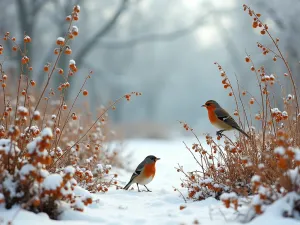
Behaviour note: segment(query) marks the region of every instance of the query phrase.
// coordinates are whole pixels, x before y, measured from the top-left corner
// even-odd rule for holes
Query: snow
[[[236,197],[238,197],[236,193],[232,192],[230,193],[223,193],[220,197],[220,198],[222,201],[224,200],[233,199],[231,200],[236,199],[238,198]]]
[[[64,173],[67,174],[73,175],[75,172],[75,168],[72,166],[68,166],[64,169]]]
[[[41,140],[41,137],[38,137],[34,139],[34,140],[27,144],[27,149],[29,153],[29,154],[33,154],[36,150],[37,146],[37,142],[38,144]]]
[[[10,140],[11,139],[0,139],[0,153],[2,153],[6,154],[6,155],[10,153],[10,155],[14,155],[15,153],[19,153],[20,151],[21,150],[17,147],[15,142]],[[12,144],[13,142],[13,146],[11,146]]]
[[[77,26],[72,26],[72,31],[78,32],[79,30]]]
[[[69,65],[75,65],[75,63],[76,65],[75,60],[74,61],[73,59],[69,61]]]
[[[261,178],[260,176],[256,175],[255,175],[251,178],[251,182],[260,182]]]
[[[61,175],[57,174],[49,174],[51,175],[47,176],[43,182],[42,186],[47,190],[55,190],[59,187],[60,187],[63,182],[63,177],[62,179]]]
[[[64,42],[65,40],[66,39],[62,37],[58,37],[57,40],[58,41]]]
[[[26,107],[22,106],[18,106],[18,110],[19,112],[28,113],[28,109]]]
[[[47,127],[43,129],[42,132],[42,137],[52,137],[53,136],[51,128]]]
[[[153,192],[137,192],[135,184],[133,186],[135,190],[128,191],[111,189],[106,193],[91,194],[85,190],[79,187],[75,187],[75,196],[82,196],[74,203],[85,210],[81,212],[70,209],[64,205],[60,206],[66,209],[60,216],[60,221],[50,220],[46,214],[42,213],[36,214],[23,210],[16,206],[9,210],[6,210],[3,205],[0,205],[0,219],[5,225],[9,220],[14,225],[58,225],[95,225],[93,224],[114,225],[124,224],[127,225],[166,225],[193,224],[196,219],[200,224],[211,225],[222,225],[226,224],[237,225],[242,225],[236,220],[238,216],[232,208],[226,209],[222,202],[210,197],[204,201],[194,202],[189,201],[185,203],[179,193],[174,191],[174,187],[179,189],[184,195],[186,193],[185,189],[180,189],[180,178],[184,178],[182,174],[177,172],[175,168],[179,163],[187,171],[191,171],[196,169],[197,165],[193,158],[186,149],[182,141],[185,141],[189,147],[195,140],[187,140],[187,137],[174,140],[131,140],[125,142],[126,151],[122,155],[127,156],[125,160],[130,159],[130,171],[120,170],[116,170],[112,166],[112,173],[118,172],[118,181],[120,185],[124,186],[129,180],[133,171],[140,162],[148,155],[154,155],[162,159],[157,162],[157,170],[156,175],[152,182],[146,186]],[[281,217],[283,209],[289,209],[288,199],[296,198],[293,196],[287,196],[264,210],[264,214],[252,220],[248,225],[263,225],[267,224],[278,225],[298,225],[299,221]],[[62,177],[57,174],[49,175],[45,173],[45,179],[42,185],[48,188],[54,189],[62,183]],[[88,206],[83,206],[81,199],[93,198],[93,203]],[[237,197],[233,194],[229,193],[226,197],[233,198]],[[73,171],[72,167],[67,167],[64,172]],[[99,170],[107,167],[104,165],[98,165]],[[253,200],[254,203],[259,203],[259,197]],[[253,181],[259,181],[261,177],[255,177]],[[247,214],[246,210],[241,208],[241,213]],[[7,183],[12,184],[12,180],[7,179]],[[76,183],[75,179],[71,179],[70,183]],[[204,148],[208,145],[203,141]],[[297,172],[291,172],[292,177]],[[128,157],[131,152],[132,156]]]
[[[40,116],[40,112],[38,111],[34,111],[33,115],[36,116]]]
[[[285,154],[285,150],[282,146],[278,146],[280,147],[276,147],[274,150],[274,153],[281,155],[284,155]]]
[[[27,164],[23,166],[22,167],[20,171],[20,175],[22,176],[26,176],[27,175],[31,172],[35,171],[36,169],[33,165],[29,164]]]

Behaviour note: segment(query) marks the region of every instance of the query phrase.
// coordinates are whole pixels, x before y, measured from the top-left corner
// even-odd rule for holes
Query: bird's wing
[[[131,181],[141,173],[144,168],[145,164],[145,163],[143,160],[138,166],[135,171],[132,175],[131,179],[129,180]]]
[[[236,122],[229,114],[229,113],[224,110],[225,109],[220,108],[216,108],[215,111],[214,111],[218,119],[223,121],[227,124],[236,129],[239,129],[239,125]]]

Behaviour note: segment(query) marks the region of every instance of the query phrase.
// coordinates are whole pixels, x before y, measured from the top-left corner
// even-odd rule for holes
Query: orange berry
[[[12,37],[12,41],[15,42],[16,40],[16,38],[14,37]]]
[[[60,50],[57,48],[54,49],[54,54],[57,55],[58,55]]]
[[[245,56],[245,61],[248,62],[250,62],[250,58],[247,56],[246,58]]]
[[[32,86],[35,86],[36,84],[37,83],[33,80],[31,80],[30,83]]]
[[[242,94],[244,97],[246,95],[246,91],[243,91]]]
[[[74,114],[72,117],[73,120],[77,120],[78,117],[76,117],[78,116]]]
[[[258,26],[258,22],[256,21],[255,21],[252,23],[252,27],[255,28],[259,27]]]
[[[255,71],[255,67],[253,66],[252,65],[250,69],[252,70],[250,71]]]
[[[24,96],[26,95],[26,91],[24,89],[21,94]]]
[[[27,43],[31,42],[31,38],[30,37],[26,35],[24,38],[24,42]]]
[[[23,56],[21,60],[22,65],[23,64],[27,64],[29,62],[29,58],[27,56]]]
[[[59,69],[58,73],[61,75],[65,72],[64,71],[63,69]]]
[[[12,49],[13,51],[17,51],[17,46],[13,46]]]
[[[266,23],[264,26],[266,31],[267,29],[268,31],[268,25]]]
[[[65,49],[64,53],[67,55],[73,54],[72,53],[72,51],[69,47]]]
[[[87,96],[88,95],[88,91],[86,90],[84,90],[83,93],[84,96]]]
[[[40,115],[39,112],[34,112],[33,118],[36,122],[37,121],[40,119]]]
[[[75,5],[73,8],[73,10],[74,12],[79,13],[80,11],[80,6],[79,5]]]
[[[233,96],[233,93],[231,92],[230,91],[229,96]]]
[[[7,79],[7,75],[5,73],[3,76],[3,80],[6,80]]]
[[[261,30],[260,33],[263,35],[266,33],[265,30]]]
[[[28,70],[31,71],[33,70],[33,67],[29,67]]]
[[[33,204],[34,207],[38,207],[40,204],[40,200],[39,199],[35,199],[32,204]]]
[[[66,21],[71,21],[71,16],[70,15],[66,17]]]
[[[277,57],[275,55],[273,58],[273,61],[277,61]]]
[[[74,73],[76,73],[78,70],[76,66],[75,65],[71,68]]]
[[[6,87],[6,83],[2,83],[2,87],[5,88]]]
[[[68,35],[69,39],[74,39],[74,35],[70,33]]]
[[[67,105],[65,103],[63,106],[64,111],[65,110],[67,109]]]
[[[72,33],[74,36],[78,36],[78,31],[72,31]]]
[[[59,37],[58,39],[57,37],[56,44],[62,46],[65,44],[65,39],[61,37]]]
[[[49,71],[49,65],[45,65],[44,67],[44,71],[47,72]]]

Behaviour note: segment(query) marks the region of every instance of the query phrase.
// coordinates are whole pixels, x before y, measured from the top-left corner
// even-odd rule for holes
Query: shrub
[[[207,134],[206,141],[209,148],[205,149],[189,124],[182,122],[184,128],[194,134],[198,141],[190,147],[186,146],[187,150],[191,153],[199,166],[197,170],[187,173],[180,164],[176,169],[185,175],[181,186],[188,189],[188,199],[201,200],[211,196],[223,201],[226,207],[239,208],[238,196],[250,196],[250,212],[243,219],[247,222],[257,215],[262,214],[267,206],[280,199],[288,201],[289,209],[284,209],[283,216],[299,218],[300,212],[300,153],[299,106],[298,95],[295,80],[287,62],[279,47],[279,39],[272,36],[267,25],[261,21],[261,15],[244,5],[244,10],[249,14],[253,21],[252,25],[254,29],[260,29],[260,33],[269,37],[274,45],[274,50],[260,43],[257,44],[263,55],[272,55],[274,62],[281,60],[285,66],[287,72],[281,75],[267,74],[265,66],[256,67],[250,55],[246,55],[245,62],[249,64],[249,68],[257,82],[257,88],[260,98],[256,98],[248,91],[243,91],[236,76],[236,90],[221,65],[215,63],[219,70],[224,89],[229,91],[228,95],[234,98],[236,105],[236,109],[233,113],[239,122],[242,128],[248,127],[249,140],[245,136],[238,137],[233,141],[224,134],[222,143],[220,137],[214,138]],[[276,98],[283,82],[290,82],[292,93],[282,95],[285,91],[280,94],[283,100]],[[255,115],[251,115],[251,111],[255,106],[260,111]],[[244,121],[245,125],[240,122]]]
[[[92,203],[92,196],[87,192],[79,196],[75,196],[74,191],[76,184],[91,192],[106,192],[111,185],[117,186],[116,174],[110,174],[111,164],[120,164],[117,152],[108,150],[105,143],[108,141],[106,133],[109,129],[107,125],[108,118],[107,113],[109,109],[115,109],[115,105],[123,99],[130,100],[131,95],[140,95],[140,93],[133,92],[125,95],[112,103],[108,107],[100,109],[97,119],[93,122],[89,112],[79,114],[74,111],[78,99],[88,95],[88,91],[84,89],[86,83],[92,76],[92,71],[87,74],[84,81],[73,102],[68,104],[65,99],[65,95],[70,87],[69,79],[76,79],[77,68],[75,60],[69,59],[69,70],[65,72],[57,66],[62,54],[70,55],[72,53],[70,43],[79,33],[78,27],[73,25],[78,19],[80,8],[77,4],[67,19],[69,27],[64,37],[58,37],[56,41],[57,47],[53,50],[56,57],[54,63],[47,63],[43,69],[47,77],[46,81],[39,94],[34,80],[30,80],[30,73],[33,69],[30,64],[30,59],[27,55],[26,48],[32,40],[27,34],[23,37],[24,49],[21,48],[16,39],[8,32],[4,35],[3,40],[13,42],[13,51],[17,51],[20,55],[20,61],[22,70],[16,85],[12,80],[10,76],[4,72],[2,61],[0,65],[2,91],[0,100],[4,104],[0,108],[1,112],[0,131],[0,202],[5,204],[8,209],[19,203],[23,208],[36,212],[45,212],[55,220],[60,212],[59,202],[63,201],[70,205],[74,210],[82,211],[84,206]],[[54,88],[49,88],[52,78],[59,75],[64,77],[65,82]],[[7,50],[0,44],[0,54],[4,54]]]

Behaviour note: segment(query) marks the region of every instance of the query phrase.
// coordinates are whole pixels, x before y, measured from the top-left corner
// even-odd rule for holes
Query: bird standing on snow
[[[156,161],[160,159],[152,155],[149,155],[139,164],[135,171],[132,175],[130,180],[126,186],[123,188],[126,190],[128,190],[130,186],[134,183],[136,183],[138,188],[139,193],[140,191],[138,184],[144,185],[148,192],[150,192],[150,191],[146,186],[146,184],[150,183],[153,179],[155,175],[156,169],[155,167]]]
[[[208,112],[208,116],[211,123],[213,125],[222,130],[217,131],[217,136],[222,136],[222,132],[229,130],[235,129],[237,130],[249,138],[250,138],[248,134],[244,131],[243,131],[232,117],[215,101],[213,100],[209,100],[203,105],[201,106],[206,108]]]

